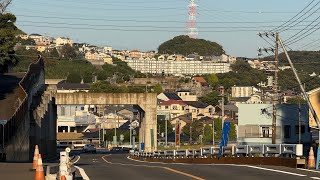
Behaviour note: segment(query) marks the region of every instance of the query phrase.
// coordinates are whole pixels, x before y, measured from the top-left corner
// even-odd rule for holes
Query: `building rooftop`
[[[207,81],[202,77],[194,77],[193,80],[197,82],[203,83],[207,83]]]
[[[177,104],[181,105],[185,105],[187,104],[182,101],[175,100],[169,99],[171,100],[165,101],[160,103],[160,105],[168,105]]]
[[[175,93],[164,93],[165,96],[171,100],[183,100]]]
[[[209,106],[209,104],[201,102],[202,101],[184,101],[186,104],[197,108],[205,108]]]

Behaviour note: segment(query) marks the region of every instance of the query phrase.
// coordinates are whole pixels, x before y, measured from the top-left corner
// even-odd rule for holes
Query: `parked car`
[[[86,144],[82,149],[83,152],[87,152],[96,153],[96,149],[94,145],[92,144]]]

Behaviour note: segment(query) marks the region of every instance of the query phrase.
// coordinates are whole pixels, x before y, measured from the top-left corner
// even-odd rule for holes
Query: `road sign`
[[[122,133],[120,136],[120,141],[123,141],[124,139],[124,135]]]
[[[6,120],[0,120],[0,125],[6,125],[8,121]]]

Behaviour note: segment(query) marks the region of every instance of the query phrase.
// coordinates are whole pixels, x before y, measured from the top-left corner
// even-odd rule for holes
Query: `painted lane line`
[[[247,167],[257,169],[268,171],[276,172],[280,173],[293,175],[296,176],[305,177],[306,175],[296,173],[284,171],[273,169],[266,168],[254,166],[246,165],[242,165],[240,166]]]
[[[241,167],[245,167],[250,168],[263,170],[267,171],[271,171],[281,173],[293,175],[298,176],[305,177],[306,175],[290,172],[284,171],[273,169],[271,169],[259,167],[247,165],[231,164],[197,164],[197,166],[230,166]],[[171,163],[155,162],[150,162],[138,160],[133,159],[128,156],[127,159],[138,162],[150,163],[167,164],[173,164],[186,165],[193,166],[196,164],[179,163]]]
[[[159,167],[161,168],[172,172],[186,176],[197,180],[206,180],[204,179],[199,177],[186,173],[185,173],[181,171],[176,170],[168,167]]]
[[[113,164],[127,166],[144,167],[152,168],[156,168],[165,169],[165,170],[173,172],[179,174],[192,178],[198,180],[205,180],[205,179],[189,174],[184,172],[173,169],[168,167],[160,166],[155,166],[141,165],[129,164],[117,163],[113,163],[109,161],[105,158],[107,156],[103,156],[102,159],[109,164]]]
[[[75,164],[80,160],[80,156],[76,156],[79,158],[72,163]]]
[[[73,166],[78,169],[83,179],[84,180],[90,180],[90,179],[85,172],[84,169],[77,166]]]
[[[320,171],[312,170],[307,169],[297,168],[299,170],[307,171],[316,173],[320,173]]]
[[[320,180],[320,178],[318,177],[312,177],[310,178]]]

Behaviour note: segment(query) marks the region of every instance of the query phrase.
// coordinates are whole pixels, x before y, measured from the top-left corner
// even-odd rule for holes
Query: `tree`
[[[177,36],[172,39],[161,44],[158,48],[159,53],[178,54],[189,55],[187,54],[197,53],[202,56],[209,55],[220,55],[225,53],[222,47],[222,46],[215,42],[208,41],[203,39],[195,39],[191,38],[188,36],[183,35],[181,36]]]
[[[289,104],[306,104],[307,103],[305,99],[301,97],[296,96],[298,97],[289,98],[286,103]]]
[[[157,118],[157,125],[158,131],[161,135],[161,133],[165,133],[165,116],[161,115],[158,115]],[[167,120],[167,133],[169,134],[173,132],[173,127],[169,120]]]
[[[210,74],[208,78],[208,82],[210,86],[211,84],[211,87],[216,87],[218,85],[219,81],[219,80],[216,74]]]
[[[61,49],[61,56],[68,59],[73,59],[77,57],[77,52],[75,48],[68,44],[66,44],[62,46]]]
[[[154,92],[158,94],[162,93],[163,91],[162,86],[159,84],[158,84],[154,86]]]
[[[218,103],[221,98],[220,99],[218,91],[214,90],[212,92],[204,96],[200,97],[199,96],[199,100],[205,103],[212,105],[217,105],[220,103]]]
[[[16,63],[18,59],[13,55],[15,54],[14,47],[16,43],[16,37],[17,27],[15,26],[16,18],[13,14],[8,13],[4,14],[1,13],[0,16],[0,67],[0,73],[3,73],[8,71],[9,67],[15,64],[17,64]]]
[[[66,81],[70,83],[80,83],[82,79],[80,75],[76,73],[73,72],[71,73],[67,76],[67,80]]]

